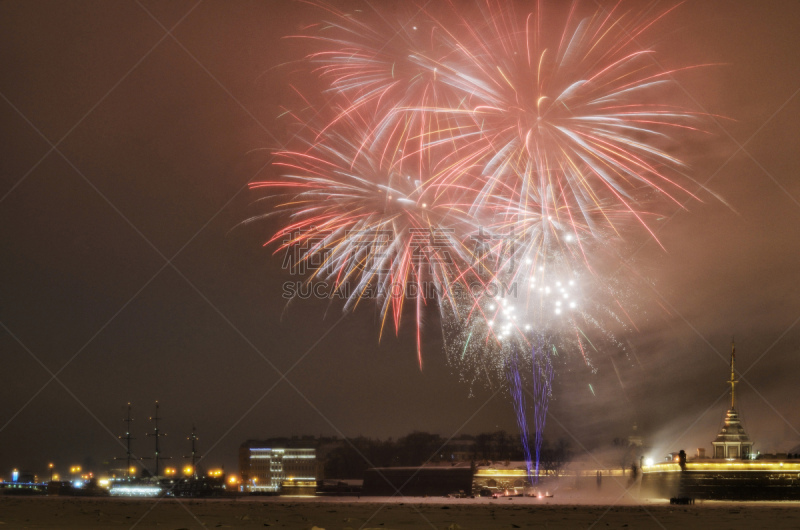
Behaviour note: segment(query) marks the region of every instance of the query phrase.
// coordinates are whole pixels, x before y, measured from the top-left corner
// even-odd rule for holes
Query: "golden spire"
[[[734,409],[735,405],[735,384],[738,382],[735,378],[735,368],[734,370],[735,362],[735,344],[733,336],[731,346],[732,347],[731,354],[731,359],[730,363],[731,371],[729,383],[731,384],[731,409]]]

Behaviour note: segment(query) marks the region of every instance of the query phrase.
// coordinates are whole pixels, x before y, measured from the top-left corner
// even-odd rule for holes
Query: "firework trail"
[[[686,189],[693,181],[684,162],[670,154],[675,135],[699,134],[703,116],[673,103],[672,77],[685,68],[660,69],[654,50],[637,44],[673,8],[651,17],[620,2],[608,9],[575,2],[566,9],[545,9],[540,1],[521,11],[512,1],[477,0],[473,3],[438,2],[415,6],[405,14],[372,9],[351,12],[317,1],[325,20],[292,37],[313,48],[300,63],[320,90],[298,90],[301,109],[286,108],[284,115],[298,130],[288,148],[275,151],[275,164],[282,176],[251,184],[275,204],[272,211],[253,219],[277,215],[286,223],[265,241],[279,253],[296,252],[299,263],[313,265],[305,281],[328,283],[344,294],[346,311],[372,299],[378,304],[382,335],[389,322],[397,334],[404,316],[414,318],[418,361],[422,368],[422,322],[431,306],[440,313],[448,356],[466,381],[508,385],[523,441],[527,445],[526,393],[532,397],[536,475],[555,365],[564,361],[559,352],[577,355],[593,370],[589,352],[623,347],[608,327],[637,328],[625,306],[625,293],[603,273],[602,262],[615,259],[630,232],[654,235],[651,224],[665,207],[695,196]]]
[[[529,446],[529,433],[527,423],[527,416],[525,395],[524,388],[517,363],[515,357],[509,367],[508,374],[509,390],[515,410],[519,432],[527,469],[528,480],[532,480],[531,454]],[[539,459],[537,458],[537,464]]]
[[[535,346],[532,353],[534,370],[533,374],[534,414],[534,442],[535,462],[534,480],[538,481],[539,473],[539,467],[543,437],[543,431],[545,425],[551,391],[551,386],[554,374],[552,361],[540,350],[537,354],[537,349]]]

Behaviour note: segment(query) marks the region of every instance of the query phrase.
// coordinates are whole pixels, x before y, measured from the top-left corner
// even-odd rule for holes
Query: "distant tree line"
[[[338,441],[333,448],[320,455],[324,462],[324,473],[326,478],[362,478],[366,469],[373,467],[420,466],[426,464],[446,465],[461,462],[471,462],[475,465],[483,465],[493,462],[523,461],[525,457],[519,438],[501,430],[493,433],[484,433],[476,435],[463,435],[449,441],[438,435],[425,432],[415,432],[395,440],[384,440],[361,437]],[[540,455],[541,468],[551,474],[560,474],[571,457],[569,443],[562,439],[555,444],[544,443]]]
[[[540,452],[540,469],[544,470],[547,475],[558,476],[562,475],[566,468],[567,464],[571,461],[573,454],[571,450],[569,442],[560,437],[555,444],[550,444],[548,440],[544,440]]]

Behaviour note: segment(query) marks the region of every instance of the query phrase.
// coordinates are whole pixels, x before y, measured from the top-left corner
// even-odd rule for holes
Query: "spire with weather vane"
[[[729,383],[731,384],[731,409],[735,409],[735,384],[739,382],[735,378],[735,342],[732,336],[731,351],[731,355],[730,366],[731,370]]]
[[[716,438],[712,443],[714,447],[714,459],[751,459],[753,443],[745,431],[738,413],[735,409],[735,386],[737,382],[735,370],[735,343],[732,336],[731,349],[730,372],[731,398],[731,406],[726,414],[721,428]]]

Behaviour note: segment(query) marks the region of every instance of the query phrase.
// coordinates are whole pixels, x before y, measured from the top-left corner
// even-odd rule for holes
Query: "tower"
[[[742,425],[737,411],[735,407],[735,386],[738,382],[735,378],[735,344],[732,338],[731,348],[730,373],[730,379],[728,382],[731,386],[731,406],[726,414],[723,425],[715,440],[712,443],[714,450],[713,457],[719,459],[748,459],[752,453],[752,444]]]

